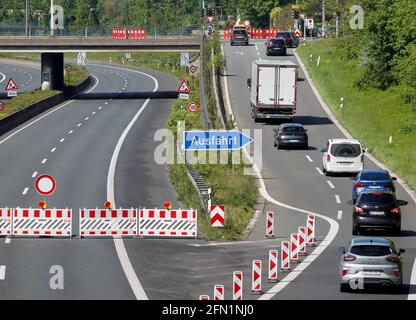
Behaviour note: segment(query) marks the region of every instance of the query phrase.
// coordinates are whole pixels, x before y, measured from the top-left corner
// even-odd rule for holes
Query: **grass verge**
[[[299,47],[297,51],[318,87],[324,99],[342,124],[353,136],[361,141],[365,147],[381,161],[397,173],[415,190],[416,186],[416,108],[410,104],[406,103],[403,97],[404,88],[400,86],[392,87],[384,91],[375,88],[361,89],[353,86],[362,74],[357,61],[351,60],[341,60],[337,52],[336,39],[311,42]],[[344,97],[344,107],[340,108],[340,98]],[[320,57],[320,62],[317,66],[317,58]],[[390,135],[393,142],[389,143]]]

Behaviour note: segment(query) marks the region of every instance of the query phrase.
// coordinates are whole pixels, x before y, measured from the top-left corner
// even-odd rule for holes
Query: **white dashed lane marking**
[[[88,121],[89,119],[89,117],[87,117],[83,120]]]
[[[34,172],[32,176],[32,178],[35,178],[37,176],[38,172]]]
[[[29,188],[27,187],[23,190],[22,195],[26,195],[28,192]]]
[[[313,163],[313,161],[309,155],[306,155],[307,160],[312,163]]]
[[[339,205],[341,202],[339,195],[335,195],[335,196],[336,201]]]
[[[56,151],[56,148],[52,148],[50,152],[53,153]]]
[[[343,219],[342,218],[343,211],[339,210],[341,211],[338,211],[337,219],[339,220]]]
[[[331,181],[327,180],[327,182],[331,189],[335,189],[335,187],[332,183]]]
[[[60,140],[60,144],[61,143],[65,141],[65,138],[63,138]]]
[[[0,268],[0,280],[5,280],[6,268],[6,266],[5,265],[1,265]]]
[[[71,130],[67,133],[70,134],[74,133],[73,132],[73,130]]]
[[[79,123],[78,122],[77,127],[79,127],[83,124],[81,123]]]
[[[11,240],[11,238],[7,237],[5,240],[6,245],[7,244],[10,244]]]
[[[324,174],[320,168],[316,167],[316,169],[320,175],[324,175]]]
[[[41,163],[44,164],[48,161],[47,160],[46,158],[44,159],[43,159]]]

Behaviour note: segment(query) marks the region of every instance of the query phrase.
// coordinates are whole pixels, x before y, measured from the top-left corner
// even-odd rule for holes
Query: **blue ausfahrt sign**
[[[221,131],[211,130],[209,131],[184,131],[184,147],[185,151],[196,150],[237,150],[252,142],[253,140],[252,138],[238,131]]]

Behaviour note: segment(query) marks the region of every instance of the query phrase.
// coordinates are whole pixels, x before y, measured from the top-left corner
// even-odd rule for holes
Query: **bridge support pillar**
[[[64,87],[64,53],[52,53],[49,52],[41,54],[41,76],[42,90],[48,89],[53,90],[57,90],[62,91]]]

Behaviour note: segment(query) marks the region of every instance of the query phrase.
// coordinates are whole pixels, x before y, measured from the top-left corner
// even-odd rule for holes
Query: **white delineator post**
[[[274,226],[274,212],[270,211],[268,211],[266,215],[266,238],[273,238],[275,237]]]
[[[243,291],[243,275],[241,271],[235,271],[233,274],[233,300],[243,300],[242,289]]]
[[[252,293],[255,294],[261,294],[262,292],[262,274],[261,272],[262,268],[262,264],[261,260],[253,260],[252,265]]]
[[[315,216],[313,215],[308,215],[307,222],[307,228],[306,241],[307,246],[314,246],[315,244]]]
[[[224,300],[224,286],[222,285],[215,285],[214,288],[214,300],[221,301],[219,300]]]
[[[297,233],[292,233],[290,237],[290,260],[294,262],[295,262],[299,261],[299,257],[298,246],[299,242]]]
[[[300,227],[298,227],[298,231],[299,247],[299,254],[307,255],[306,246],[306,227],[302,226]]]
[[[269,282],[277,282],[278,280],[278,250],[269,250],[269,254],[268,273],[268,278]]]
[[[289,271],[290,269],[290,254],[289,256],[290,250],[290,245],[289,241],[286,240],[281,242],[281,271]]]

